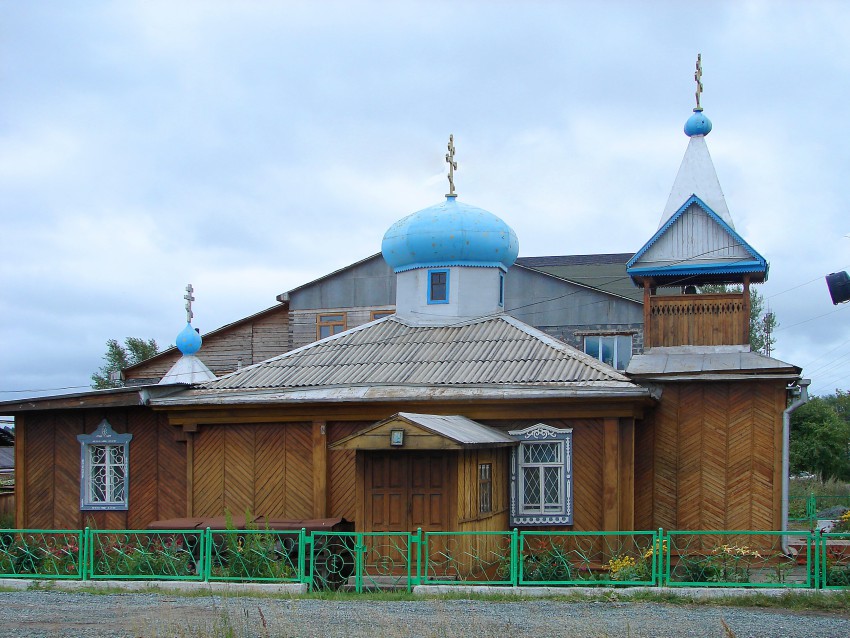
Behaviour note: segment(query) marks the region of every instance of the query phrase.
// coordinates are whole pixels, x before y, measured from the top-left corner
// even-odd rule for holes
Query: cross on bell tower
[[[191,323],[193,316],[192,307],[192,303],[195,299],[193,295],[193,287],[191,283],[186,286],[186,290],[187,294],[183,296],[186,301],[185,307],[187,315],[187,323]]]

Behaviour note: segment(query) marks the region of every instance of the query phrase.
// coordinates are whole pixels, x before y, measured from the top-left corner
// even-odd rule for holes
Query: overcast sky
[[[444,155],[448,134],[454,133],[459,166],[455,180],[461,200],[494,211],[518,232],[521,256],[635,252],[654,234],[688,140],[681,130],[694,105],[695,54],[703,56],[703,107],[715,126],[707,140],[737,231],[770,262],[770,280],[759,288],[780,321],[774,356],[803,367],[817,394],[850,389],[850,304],[833,307],[823,278],[827,273],[850,269],[847,118],[850,77],[850,10],[843,2],[422,2],[25,2],[0,0],[0,400],[58,388],[86,389],[110,338],[154,337],[161,346],[172,344],[185,323],[182,295],[188,281],[195,286],[195,326],[205,332],[276,304],[275,295],[379,251],[382,234],[396,219],[442,200],[446,189]]]

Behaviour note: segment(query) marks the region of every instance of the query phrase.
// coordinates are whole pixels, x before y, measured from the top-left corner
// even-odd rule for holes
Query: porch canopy
[[[330,445],[330,449],[347,450],[452,450],[516,446],[519,442],[504,432],[459,415],[450,416],[399,412],[394,415]]]

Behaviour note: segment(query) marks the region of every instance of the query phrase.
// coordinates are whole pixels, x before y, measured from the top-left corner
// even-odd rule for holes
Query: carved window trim
[[[572,440],[572,428],[558,429],[543,423],[539,423],[521,430],[513,430],[508,433],[521,441],[519,445],[511,450],[511,483],[510,524],[513,527],[537,525],[573,525]],[[553,509],[553,504],[546,505],[542,494],[544,487],[541,478],[541,488],[540,503],[535,507],[526,506],[523,478],[527,469],[533,470],[544,467],[556,469],[560,500],[557,509]],[[527,451],[532,445],[555,444],[559,451],[558,462],[538,463],[525,461]],[[545,474],[541,469],[541,477]]]
[[[80,504],[81,511],[128,510],[129,480],[129,444],[134,435],[116,433],[106,419],[103,419],[94,432],[88,435],[78,435],[77,438],[81,445]]]

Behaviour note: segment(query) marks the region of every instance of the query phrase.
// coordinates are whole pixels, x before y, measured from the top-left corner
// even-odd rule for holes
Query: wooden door
[[[450,462],[449,455],[444,452],[367,452],[364,461],[364,520],[363,531],[386,531],[409,532],[421,527],[425,531],[440,531],[449,529],[449,476]]]

